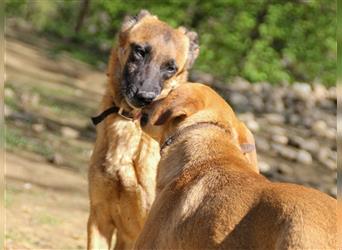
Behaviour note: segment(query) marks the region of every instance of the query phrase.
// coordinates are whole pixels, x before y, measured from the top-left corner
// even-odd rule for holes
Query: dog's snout
[[[156,93],[152,92],[143,91],[139,91],[136,95],[136,96],[139,101],[140,102],[146,105],[151,103],[156,97]]]

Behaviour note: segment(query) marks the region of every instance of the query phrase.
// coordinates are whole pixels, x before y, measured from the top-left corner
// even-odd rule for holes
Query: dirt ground
[[[44,39],[19,33],[12,30],[7,30],[6,37],[6,76],[5,95],[6,135],[6,192],[5,196],[6,216],[6,249],[85,249],[86,243],[86,224],[88,213],[87,178],[86,170],[94,139],[95,132],[89,121],[89,117],[95,114],[103,88],[105,80],[105,73],[97,70],[79,61],[75,60],[67,54],[54,51],[55,44]]]
[[[23,153],[19,155],[7,152],[6,157],[6,235],[7,240],[6,244],[8,249],[85,249],[86,234],[85,230],[88,208],[86,176],[76,175],[65,169],[59,169],[50,164],[45,163],[45,160],[34,154]]]

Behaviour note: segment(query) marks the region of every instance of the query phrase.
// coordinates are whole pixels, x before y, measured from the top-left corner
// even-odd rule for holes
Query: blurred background
[[[120,24],[126,14],[134,15],[141,9],[146,9],[174,27],[185,26],[196,31],[200,38],[200,55],[191,72],[190,80],[206,83],[215,88],[231,105],[255,135],[259,164],[262,173],[273,180],[298,183],[316,188],[336,197],[336,83],[336,5],[334,1],[312,0],[274,1],[268,0],[246,1],[233,0],[189,1],[182,0],[156,1],[80,0],[5,0],[6,20],[6,58],[5,107],[6,129],[6,249],[84,249],[88,208],[87,187],[87,169],[96,132],[89,118],[96,113],[106,81],[106,66],[110,50],[115,43]]]

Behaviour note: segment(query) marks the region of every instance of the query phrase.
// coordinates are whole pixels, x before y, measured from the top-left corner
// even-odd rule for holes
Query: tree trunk
[[[76,34],[79,33],[79,32],[82,27],[86,13],[87,13],[89,6],[89,4],[90,0],[81,0],[80,3],[80,9],[75,28],[75,32]]]

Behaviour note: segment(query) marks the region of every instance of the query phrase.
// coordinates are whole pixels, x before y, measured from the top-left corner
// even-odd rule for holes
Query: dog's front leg
[[[106,213],[106,209],[100,209],[95,207],[91,207],[88,222],[87,228],[88,232],[88,236],[87,249],[90,250],[110,250],[111,246],[112,237],[114,232],[115,226],[108,218],[110,218],[110,215]]]

